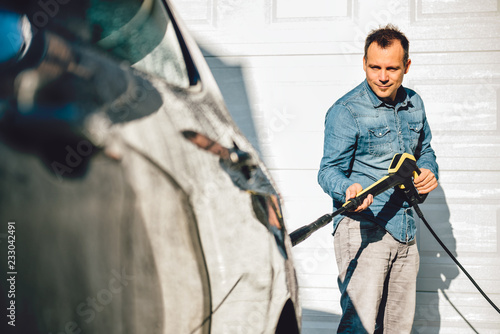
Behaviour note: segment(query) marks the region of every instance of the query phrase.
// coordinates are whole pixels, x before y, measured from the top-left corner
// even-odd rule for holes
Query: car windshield
[[[162,1],[156,0],[130,0],[120,1],[92,0],[87,15],[92,28],[93,39],[98,46],[131,63],[133,67],[160,77],[164,79],[170,84],[185,88],[189,86],[189,78],[182,51],[172,21],[167,12]]]

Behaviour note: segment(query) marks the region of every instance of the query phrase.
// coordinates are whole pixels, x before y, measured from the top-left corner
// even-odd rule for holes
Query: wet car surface
[[[300,329],[300,310],[297,298],[297,284],[291,256],[291,245],[282,216],[279,197],[267,170],[252,147],[234,124],[202,55],[168,2],[160,1],[39,1],[1,2],[2,15],[17,21],[17,25],[6,27],[10,36],[17,36],[21,46],[1,63],[0,124],[0,206],[2,268],[13,267],[2,271],[1,298],[5,310],[14,303],[14,313],[0,327],[6,330],[22,333],[292,333]]]

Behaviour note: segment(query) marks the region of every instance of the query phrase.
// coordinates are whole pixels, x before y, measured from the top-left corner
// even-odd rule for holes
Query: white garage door
[[[326,0],[173,0],[174,4],[201,46],[219,84],[233,117],[258,149],[272,171],[284,198],[289,232],[331,210],[331,202],[315,182],[322,151],[324,114],[333,102],[364,79],[362,60],[364,38],[370,30],[388,22],[398,25],[409,36],[412,65],[404,84],[420,93],[424,100],[434,136],[433,144],[440,164],[440,186],[421,207],[427,219],[469,272],[496,303],[500,303],[500,2],[496,0],[418,0],[396,1]],[[477,292],[474,287],[442,250],[422,224],[418,237],[421,256],[421,268],[418,281],[418,299],[414,333],[500,333],[500,317]],[[304,311],[303,333],[331,333],[336,328],[340,312],[330,225],[294,249]]]

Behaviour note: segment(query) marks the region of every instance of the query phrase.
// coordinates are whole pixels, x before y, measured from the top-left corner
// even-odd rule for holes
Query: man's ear
[[[411,59],[407,59],[409,60],[407,61],[404,74],[407,74],[409,70],[411,63]]]
[[[366,60],[364,56],[363,59],[363,69],[366,73]]]

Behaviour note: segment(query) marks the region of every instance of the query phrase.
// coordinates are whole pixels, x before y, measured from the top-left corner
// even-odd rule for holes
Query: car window
[[[87,14],[92,27],[93,39],[97,45],[107,50],[116,56],[128,61],[136,68],[163,78],[169,83],[179,87],[187,88],[190,84],[188,71],[173,23],[162,2],[158,0],[127,0],[118,2],[102,0],[93,0]]]

